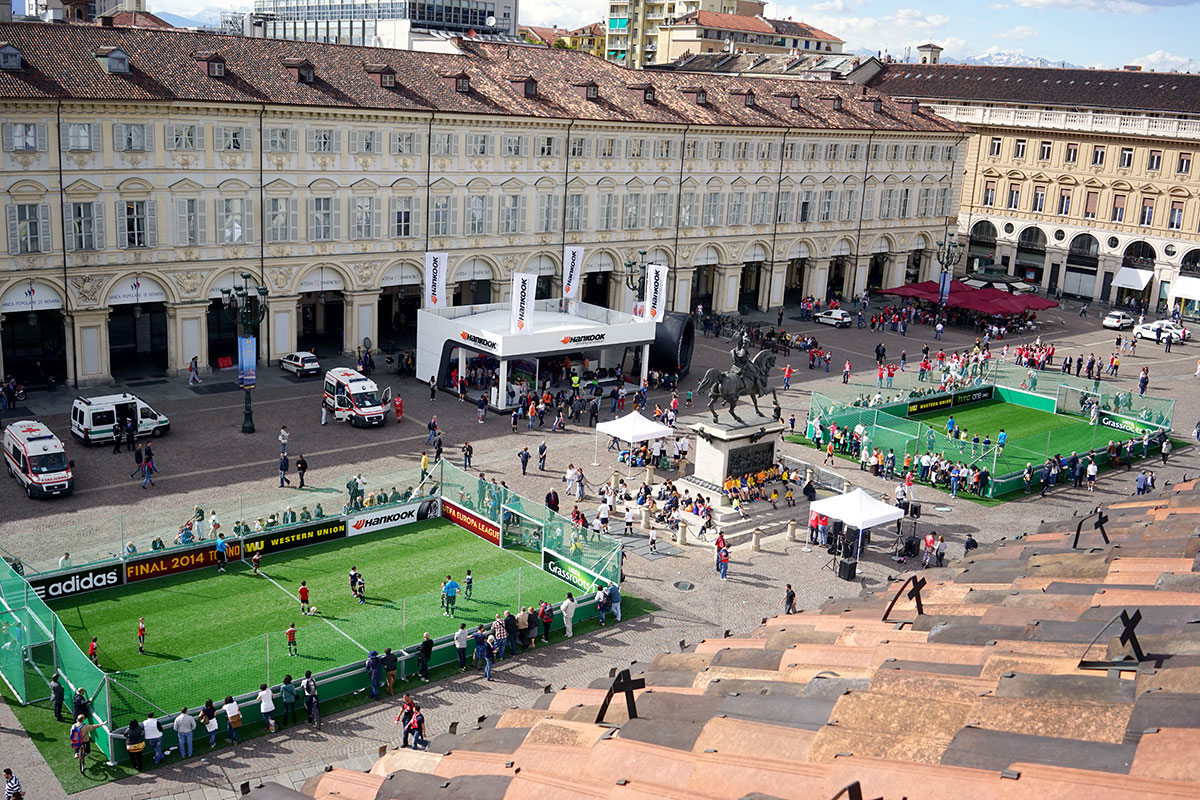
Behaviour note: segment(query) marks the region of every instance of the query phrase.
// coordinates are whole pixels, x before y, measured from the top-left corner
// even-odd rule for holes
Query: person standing
[[[527,467],[531,457],[528,447],[524,447],[517,455],[521,465],[521,474],[523,475],[527,474]]]
[[[240,708],[238,704],[231,695],[227,695],[220,711],[226,715],[227,721],[227,728],[226,732],[227,742],[238,743],[238,730],[241,726],[242,722]]]
[[[466,623],[460,623],[460,628],[454,634],[453,639],[458,661],[460,673],[465,671],[466,667],[466,655],[469,635],[466,629]]]
[[[515,656],[517,652],[517,646],[516,644],[519,634],[516,616],[512,614],[511,610],[506,609],[502,618],[506,634],[505,640],[507,649],[510,650],[512,655]]]
[[[496,655],[497,659],[503,658],[507,646],[507,630],[501,615],[497,613],[490,628],[491,632],[491,639],[495,641]]]
[[[321,405],[321,419],[320,424],[324,427],[327,423],[327,416],[328,408],[326,402],[322,396]]]
[[[285,631],[285,637],[289,656],[299,656],[296,639],[297,629],[293,621]],[[303,604],[307,604],[307,593],[308,591],[306,586],[302,586],[301,591],[304,596]]]
[[[199,379],[198,356],[193,356],[189,364],[188,371],[189,375],[188,386],[197,385],[203,382]]]
[[[113,428],[114,446],[112,452],[116,454],[121,452],[121,445],[124,434],[124,421],[119,419],[114,424]]]
[[[305,475],[308,469],[308,464],[303,454],[300,454],[296,463],[297,472],[299,479],[298,489],[302,489],[306,487],[305,480]]]
[[[264,723],[269,732],[274,732],[276,727],[273,715],[275,708],[272,691],[267,684],[262,683],[257,697]]]
[[[492,674],[496,653],[496,646],[493,636],[488,636],[484,644],[483,652],[483,656],[485,664],[484,672],[486,680],[490,682],[493,681]]]
[[[286,485],[291,486],[290,480],[287,476],[290,468],[289,460],[285,450],[281,454],[278,461],[279,483],[279,488],[283,488]]]
[[[577,604],[571,592],[568,592],[565,599],[560,606],[560,610],[562,614],[566,633],[568,639],[573,637],[573,619]]]
[[[365,665],[368,675],[370,687],[370,695],[372,699],[378,700],[380,696],[379,691],[383,675],[383,670],[381,660],[377,651],[371,650],[368,654]]]
[[[141,485],[144,490],[148,485],[156,485],[152,478],[152,475],[154,471],[152,459],[144,458],[142,465],[142,472],[143,480]]]
[[[159,726],[158,721],[154,713],[150,712],[147,716],[146,720],[142,723],[145,734],[146,744],[152,748],[153,758],[153,763],[157,766],[163,759],[163,753],[162,742],[163,734]]]
[[[281,443],[281,452],[286,454],[290,436],[289,432],[286,425],[282,426],[277,440]]]
[[[318,706],[319,702],[319,693],[318,686],[315,680],[312,676],[311,670],[306,670],[304,679],[302,683],[302,689],[304,697],[304,703],[307,714],[307,721],[312,724],[314,707]]]
[[[544,601],[540,602],[538,612],[538,618],[541,624],[542,638],[543,642],[548,643],[548,638],[554,617],[554,613],[552,605]]]
[[[438,429],[437,416],[433,415],[427,424],[427,429],[428,435],[425,444],[428,445],[432,443],[437,435]]]
[[[62,722],[62,710],[64,702],[64,689],[57,671],[52,676],[49,687],[51,691],[51,697],[54,714],[56,721]]]
[[[291,675],[287,674],[279,688],[280,695],[283,708],[283,716],[288,719],[289,724],[295,724],[296,720],[296,704],[298,696],[298,690]]]
[[[464,469],[470,469],[473,455],[473,447],[468,440],[466,441],[461,449],[463,457]]]
[[[1168,457],[1172,449],[1172,445],[1169,436],[1164,435],[1161,447],[1161,458],[1163,465],[1167,465]]]
[[[419,704],[413,704],[413,715],[409,723],[406,731],[406,735],[411,732],[413,738],[412,749],[428,749],[429,743],[425,735],[425,719]]]
[[[193,754],[194,732],[197,726],[196,720],[189,714],[186,706],[181,709],[171,726],[176,733],[181,758],[190,758]]]
[[[3,772],[5,795],[5,800],[24,800],[24,793],[20,782],[11,769],[5,768]]]
[[[538,447],[538,469],[542,471],[546,470],[547,446],[546,441],[542,440]]]
[[[215,545],[218,573],[226,573],[227,549],[227,544],[223,534],[218,534],[218,538]]]
[[[128,475],[131,479],[142,471],[143,459],[143,453],[142,446],[139,442],[134,452],[135,470]]]
[[[787,616],[795,613],[795,606],[796,596],[791,584],[786,584],[785,595],[783,601],[784,611]]]
[[[487,398],[485,394],[481,394],[476,403],[477,409],[477,424],[484,424],[487,405]]]
[[[385,682],[389,695],[394,695],[394,686],[398,664],[398,659],[390,647],[387,647],[381,659],[382,665],[385,672]]]
[[[618,623],[621,621],[621,604],[622,600],[618,583],[613,583],[609,585],[607,590],[608,600],[612,613]]]
[[[399,423],[402,421],[403,409],[403,401],[398,391],[393,401],[395,417],[396,422]]]
[[[146,745],[146,739],[143,727],[136,719],[131,719],[125,734],[126,751],[130,759],[130,765],[139,772],[143,769],[143,755]]]
[[[718,558],[720,575],[720,579],[723,581],[727,580],[727,575],[729,559],[729,552],[727,547],[721,547],[718,553]]]
[[[144,617],[140,617],[138,623],[138,630],[137,634],[139,654],[145,655],[144,647],[146,634],[146,626]]]
[[[429,665],[432,658],[433,648],[433,641],[428,632],[425,632],[420,647],[418,654],[419,673],[420,679],[424,682],[429,682]]]

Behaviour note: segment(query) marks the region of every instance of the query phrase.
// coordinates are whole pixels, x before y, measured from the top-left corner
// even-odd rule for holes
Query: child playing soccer
[[[88,649],[88,659],[98,666],[98,648],[97,637],[92,637]]]
[[[302,614],[305,615],[309,615],[310,611],[309,596],[309,590],[306,585],[306,581],[302,581],[298,592]]]
[[[137,637],[138,641],[138,649],[140,654],[145,654],[144,647],[146,628],[144,617],[139,617]]]
[[[296,634],[297,630],[294,621],[285,632],[287,642],[288,652],[289,655],[299,655],[296,640]]]
[[[355,566],[351,566],[349,573],[349,587],[352,595],[355,595],[355,591],[360,575]]]
[[[443,611],[443,616],[448,616],[448,609],[446,587],[449,579],[449,575],[447,579],[442,581],[440,593],[440,605]]]
[[[259,576],[259,569],[261,561],[261,551],[256,551],[252,556],[251,561],[253,569],[253,573],[255,576]]]
[[[360,573],[357,577],[357,582],[352,590],[353,594],[357,599],[360,604],[365,604],[365,580]]]
[[[467,569],[463,589],[465,599],[471,599],[473,586],[473,577],[470,569]]]

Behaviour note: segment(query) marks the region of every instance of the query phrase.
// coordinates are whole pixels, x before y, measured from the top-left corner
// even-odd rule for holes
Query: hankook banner
[[[499,547],[501,542],[499,525],[481,516],[477,513],[442,498],[442,512],[444,518]]]
[[[579,301],[581,294],[580,290],[583,279],[583,268],[584,248],[575,246],[565,246],[563,253],[563,298],[572,301]]]
[[[660,323],[666,308],[667,285],[668,267],[664,264],[648,264],[646,268],[647,272],[645,293],[643,309],[643,318]]]
[[[510,306],[510,333],[516,335],[527,335],[533,333],[532,318],[536,293],[537,275],[532,273],[513,272],[512,277],[512,290]]]
[[[349,518],[346,523],[346,533],[348,537],[409,524],[418,521],[440,516],[440,503],[438,498],[428,498],[400,505],[381,508],[372,508]]]
[[[443,308],[447,306],[446,297],[446,285],[448,266],[448,258],[446,252],[426,252],[424,268],[425,272],[424,295],[424,302],[423,307],[432,309]]]

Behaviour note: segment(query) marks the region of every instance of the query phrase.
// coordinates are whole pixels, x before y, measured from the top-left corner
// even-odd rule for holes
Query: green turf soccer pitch
[[[401,533],[385,531],[264,556],[257,578],[248,562],[232,561],[224,575],[211,568],[77,596],[50,605],[84,653],[92,636],[98,637],[100,667],[112,674],[111,693],[114,720],[143,716],[152,709],[169,712],[257,689],[262,682],[277,686],[287,673],[298,679],[309,668],[315,673],[366,659],[367,650],[417,644],[426,631],[434,638],[453,632],[462,621],[471,629],[521,605],[561,601],[571,587],[518,555],[507,552],[444,520],[430,520],[406,526]],[[459,595],[455,619],[442,615],[440,585],[448,573],[462,586],[467,568],[473,570],[474,586],[471,600]],[[361,606],[349,591],[348,572],[355,565],[366,581],[366,604]],[[295,593],[305,579],[317,616],[302,616]],[[284,631],[295,621],[300,655],[289,657]],[[146,655],[138,654],[137,618],[147,619]]]
[[[932,450],[956,461],[974,462],[971,439],[977,433],[982,441],[986,434],[994,444],[1002,427],[1008,435],[1008,445],[998,457],[993,477],[1020,471],[1030,462],[1036,467],[1056,453],[1067,457],[1073,452],[1084,453],[1093,447],[1102,448],[1108,446],[1109,430],[1095,428],[1086,419],[1040,411],[1009,403],[994,400],[962,407],[951,412],[940,411],[909,417],[933,428],[937,433]],[[962,441],[946,439],[946,423],[952,415],[958,427],[968,432],[967,440]],[[923,436],[919,444],[919,452],[924,453],[928,448],[928,438]],[[986,466],[991,467],[990,455],[986,460]]]

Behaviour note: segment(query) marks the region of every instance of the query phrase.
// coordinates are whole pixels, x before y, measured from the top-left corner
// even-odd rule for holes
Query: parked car
[[[852,320],[849,313],[841,309],[832,309],[820,312],[814,315],[814,320],[819,323],[828,324],[841,328],[849,328],[852,324]]]
[[[317,357],[309,352],[293,352],[280,358],[279,363],[281,370],[291,372],[300,377],[319,375],[321,369]]]
[[[1112,311],[1107,314],[1102,323],[1103,327],[1112,329],[1121,330],[1128,328],[1132,328],[1136,322],[1135,318],[1126,312],[1120,311]]]
[[[1145,338],[1154,340],[1162,337],[1171,336],[1174,342],[1181,342],[1190,339],[1190,332],[1183,326],[1171,320],[1162,319],[1136,326],[1133,332],[1134,337],[1138,339]],[[1161,331],[1160,337],[1156,337],[1156,331]]]

